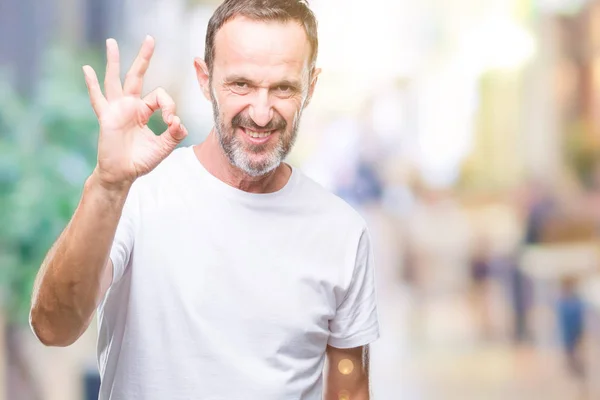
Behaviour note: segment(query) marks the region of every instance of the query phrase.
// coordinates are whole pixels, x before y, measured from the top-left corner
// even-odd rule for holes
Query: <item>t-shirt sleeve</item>
[[[330,336],[328,344],[333,347],[345,349],[357,347],[369,344],[379,338],[379,325],[377,313],[374,270],[373,253],[368,230],[364,229],[360,237],[356,251],[353,274],[346,292],[337,308],[335,317],[329,323]]]
[[[139,207],[137,186],[135,182],[127,197],[115,234],[110,253],[110,258],[113,265],[113,279],[112,284],[117,283],[121,278],[125,272],[130,260],[133,248],[139,213]]]

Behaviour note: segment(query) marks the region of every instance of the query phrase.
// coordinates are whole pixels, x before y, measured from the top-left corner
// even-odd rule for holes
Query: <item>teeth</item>
[[[272,133],[270,132],[257,132],[246,129],[246,133],[250,136],[254,138],[263,138],[268,136]]]

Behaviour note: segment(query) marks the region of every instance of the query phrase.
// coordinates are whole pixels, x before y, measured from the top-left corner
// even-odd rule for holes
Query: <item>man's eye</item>
[[[239,95],[244,95],[249,93],[252,89],[251,85],[249,83],[242,81],[235,81],[230,84],[229,87],[231,91]]]
[[[287,92],[292,90],[291,86],[287,85],[280,85],[279,87],[278,85],[278,90],[282,92]]]

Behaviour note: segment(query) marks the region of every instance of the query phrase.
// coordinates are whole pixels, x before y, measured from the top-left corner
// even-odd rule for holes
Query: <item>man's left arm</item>
[[[327,361],[325,370],[325,393],[324,400],[369,400],[369,349],[368,345],[379,338],[379,327],[376,304],[373,253],[368,230],[364,227],[351,251],[353,263],[348,269],[348,273],[344,291],[337,293],[337,300],[335,316],[329,321],[329,334],[328,345],[326,349]]]
[[[364,346],[347,349],[341,349],[330,346],[327,347],[327,363],[325,371],[325,389],[324,400],[370,400],[369,373],[369,345]]]

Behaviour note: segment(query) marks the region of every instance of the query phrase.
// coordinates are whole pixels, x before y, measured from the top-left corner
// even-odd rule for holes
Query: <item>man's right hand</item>
[[[120,66],[118,45],[114,39],[107,39],[107,64],[104,85],[106,94],[102,93],[95,71],[88,65],[83,67],[86,82],[92,106],[100,124],[97,165],[94,172],[99,183],[107,189],[119,189],[129,187],[135,179],[153,170],[162,160],[166,158],[187,135],[187,131],[175,113],[175,105],[173,100],[161,87],[141,98],[144,75],[148,68],[154,49],[154,39],[147,36],[122,85],[120,77]],[[146,126],[152,114],[159,109],[162,110],[162,118],[168,126],[167,130],[158,137]]]

